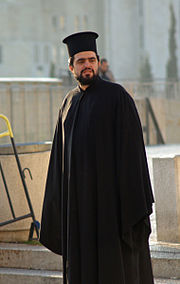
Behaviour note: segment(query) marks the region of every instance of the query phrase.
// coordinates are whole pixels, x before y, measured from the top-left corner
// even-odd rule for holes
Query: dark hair
[[[69,57],[68,62],[69,66],[73,66],[74,60],[74,55],[71,57]],[[99,60],[99,55],[96,54],[97,59],[99,62],[100,58]]]
[[[101,58],[100,62],[101,64],[108,61],[107,60],[106,58],[105,58]]]
[[[69,66],[73,66],[74,58],[74,56],[70,57],[69,56],[68,62]]]

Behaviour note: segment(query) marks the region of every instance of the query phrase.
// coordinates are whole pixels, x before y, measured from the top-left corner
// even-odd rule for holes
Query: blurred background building
[[[65,36],[74,32],[85,30],[92,30],[97,31],[100,35],[98,42],[98,48],[101,57],[106,57],[117,80],[138,80],[141,76],[141,71],[145,62],[148,64],[151,73],[154,80],[166,79],[166,66],[170,55],[168,46],[172,21],[170,6],[172,4],[175,21],[175,40],[176,47],[175,51],[176,55],[180,54],[180,24],[180,0],[101,0],[95,1],[81,0],[77,1],[71,0],[66,1],[62,0],[0,0],[0,77],[61,77],[68,76],[67,65],[67,56],[66,47],[62,44],[62,40]],[[177,68],[180,74],[180,58],[177,58]]]
[[[180,143],[180,114],[179,110],[180,104],[180,83],[179,79],[180,69],[180,12],[180,0],[100,0],[96,1],[80,0],[76,1],[72,0],[0,0],[0,111],[9,118],[16,135],[16,141],[23,142],[45,141],[52,139],[59,108],[65,95],[74,83],[68,71],[68,57],[66,47],[62,42],[63,38],[72,33],[87,30],[92,30],[99,33],[98,44],[98,50],[101,58],[106,57],[116,81],[122,84],[134,98],[139,111],[144,133],[146,144],[171,143]],[[8,141],[4,138],[0,143]]]

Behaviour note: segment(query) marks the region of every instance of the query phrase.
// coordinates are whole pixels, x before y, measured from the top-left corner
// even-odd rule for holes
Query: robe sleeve
[[[61,216],[60,212],[61,196],[61,189],[62,155],[62,133],[61,114],[61,110],[59,117],[54,136],[51,153],[50,158],[47,178],[45,192],[43,208],[42,215],[40,237],[40,242],[46,247],[57,254],[61,254],[62,251],[61,246],[61,236],[60,232],[61,228]]]
[[[116,144],[117,162],[118,188],[121,217],[121,224],[122,236],[127,242],[131,234],[133,228],[140,222],[147,219],[152,212],[153,197],[148,168],[143,137],[142,129],[139,117],[133,100],[127,92],[123,89],[118,99],[118,103],[116,109],[116,126],[117,146]],[[149,234],[150,232],[150,226],[149,228]],[[147,221],[145,221],[146,225]]]

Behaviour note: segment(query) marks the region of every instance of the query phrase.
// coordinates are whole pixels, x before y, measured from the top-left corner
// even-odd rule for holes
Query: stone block
[[[58,271],[62,271],[62,257],[54,253],[47,249],[43,246],[36,245],[18,244],[4,243],[0,243],[0,264],[1,268],[11,268],[24,269],[45,270]]]
[[[152,261],[153,273],[154,277],[161,278],[163,278],[180,279],[180,244],[162,243],[151,243],[150,249],[151,251],[151,257]]]
[[[164,146],[149,147],[147,151],[148,155],[149,166],[151,178],[155,199],[155,209],[156,235],[156,240],[165,242],[180,243],[180,164],[179,147],[175,145],[170,146],[166,145]]]
[[[63,282],[62,272],[52,271],[32,270],[18,269],[6,268],[0,268],[0,283],[3,284],[18,284],[16,283],[30,284],[34,283],[39,284],[50,284],[48,283],[55,284],[62,284]]]

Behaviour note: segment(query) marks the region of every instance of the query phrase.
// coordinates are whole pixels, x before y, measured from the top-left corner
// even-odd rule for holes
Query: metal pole
[[[50,138],[52,141],[53,133],[53,102],[52,91],[52,87],[50,84],[49,89],[49,108],[50,122]]]
[[[0,162],[0,169],[2,177],[2,178],[6,192],[8,199],[12,215],[14,219],[16,218],[12,203],[9,193],[7,185],[4,174],[1,164]]]
[[[1,223],[0,222],[0,226],[2,226],[16,222],[24,219],[32,217],[30,212],[29,214],[27,214],[23,216],[18,217],[11,220],[5,221]]]
[[[30,198],[28,192],[24,176],[18,156],[16,149],[15,144],[13,137],[13,134],[10,123],[6,116],[2,114],[0,114],[0,118],[3,118],[6,122],[8,130],[1,133],[0,132],[0,137],[10,136],[12,146],[17,164],[19,172],[24,189],[24,190],[28,204],[30,211],[30,213],[26,215],[18,217],[13,220],[9,220],[0,224],[1,227],[3,223],[4,224],[9,224],[6,222],[11,222],[11,223],[19,220],[23,218],[32,217],[33,221],[31,225],[31,228],[33,229],[30,229],[31,233],[29,238],[29,240],[32,235],[33,237],[34,226],[35,228],[38,239],[39,237],[39,223],[40,222],[36,221],[33,209]],[[3,175],[2,166],[1,168],[1,173],[3,177]],[[4,178],[4,184],[6,184],[5,177]]]
[[[13,137],[10,137],[11,141],[15,156],[18,168],[20,175],[23,185],[25,193],[29,207],[31,214],[34,224],[37,224],[36,223],[36,221],[34,212],[31,202],[27,188],[25,180],[23,174],[21,166],[18,155],[16,149]],[[39,232],[37,226],[35,225],[35,228],[37,236],[39,236]]]
[[[149,110],[148,106],[147,99],[145,99],[145,104],[146,118],[146,145],[149,145],[150,144],[149,129]]]
[[[165,144],[164,140],[162,135],[157,121],[153,110],[150,102],[148,98],[146,98],[146,102],[148,106],[148,109],[151,115],[151,117],[153,121],[157,134],[158,145],[159,143],[161,144]]]

